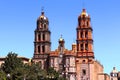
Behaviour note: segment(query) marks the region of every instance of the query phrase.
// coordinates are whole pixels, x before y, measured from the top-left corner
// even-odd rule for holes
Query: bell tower
[[[86,11],[87,10],[83,9],[82,12],[78,18],[78,25],[76,29],[77,33],[77,41],[76,39],[77,47],[77,56],[76,54],[77,58],[77,63],[76,61],[77,65],[76,63],[77,67],[77,74],[78,74],[77,76],[78,80],[92,80],[91,76],[90,72],[91,74],[91,70],[94,59],[93,45],[92,32],[93,30],[90,23],[90,17]]]
[[[59,52],[59,57],[58,61],[59,65],[59,71],[62,76],[62,72],[64,71],[64,63],[65,65],[64,59],[64,55],[65,45],[64,47],[65,42],[63,38],[62,39],[62,35],[61,38],[59,40],[59,44],[58,48]]]
[[[45,15],[43,11],[42,10],[41,15],[37,20],[37,27],[34,32],[35,33],[34,46],[34,53],[33,60],[36,64],[36,62],[40,62],[42,66],[43,69],[44,67],[44,69],[48,67],[48,56],[51,50],[50,33],[51,35],[51,33],[48,26],[49,26],[49,22],[47,17]]]
[[[76,39],[77,43],[77,56],[82,57],[89,57],[94,58],[93,45],[92,32],[93,30],[90,23],[90,17],[87,13],[85,9],[83,9],[83,10],[79,17],[78,18],[78,26],[76,30],[77,30],[77,41]]]

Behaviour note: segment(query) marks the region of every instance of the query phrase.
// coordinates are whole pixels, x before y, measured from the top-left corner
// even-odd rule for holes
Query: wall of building
[[[103,73],[103,69],[104,69],[102,65],[97,61],[94,61],[94,75],[93,73],[94,77],[94,80],[99,80],[99,76],[98,78],[99,75],[97,75]]]
[[[100,73],[99,75],[98,73],[98,80],[110,80],[110,76],[109,75],[104,73]]]

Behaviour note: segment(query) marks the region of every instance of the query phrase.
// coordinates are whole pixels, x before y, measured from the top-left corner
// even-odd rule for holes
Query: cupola
[[[86,9],[83,9],[81,14],[79,15],[82,16],[88,17],[89,16],[87,12],[86,13]]]
[[[64,47],[64,42],[65,44],[64,38],[63,40],[62,35],[59,40],[59,46]]]
[[[48,19],[44,14],[44,12],[41,12],[41,16],[37,19],[40,20],[48,20]]]

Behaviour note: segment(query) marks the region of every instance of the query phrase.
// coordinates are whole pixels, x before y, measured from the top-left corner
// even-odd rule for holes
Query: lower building
[[[23,62],[25,64],[29,63],[30,59],[25,57],[19,56],[17,57],[20,58]],[[6,58],[7,57],[0,57],[0,66],[3,64]]]
[[[104,73],[98,74],[99,76],[98,75],[98,80],[111,80],[109,75]]]

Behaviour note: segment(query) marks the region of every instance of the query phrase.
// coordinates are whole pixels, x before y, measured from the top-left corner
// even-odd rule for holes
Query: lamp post
[[[10,80],[10,76],[11,77],[9,73],[7,75],[7,80]]]
[[[54,80],[55,76],[54,78],[54,75],[47,75],[46,78],[47,76],[47,80]],[[43,80],[44,80],[44,79],[43,78]]]

